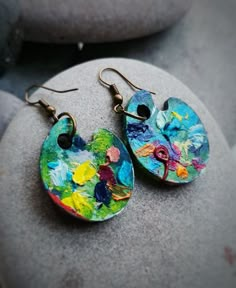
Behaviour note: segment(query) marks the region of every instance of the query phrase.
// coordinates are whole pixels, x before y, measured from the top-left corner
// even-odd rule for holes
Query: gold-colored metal
[[[39,104],[40,100],[36,101],[33,101],[35,102],[29,100],[30,96],[29,93],[32,89],[36,88],[40,88],[54,92],[59,93],[65,93],[75,91],[79,90],[77,89],[79,88],[75,88],[66,90],[58,90],[54,89],[38,84],[34,84],[32,85],[25,90],[25,101],[29,104],[36,105],[34,104]]]
[[[119,105],[115,105],[113,109],[117,114],[124,114],[130,117],[140,120],[146,120],[146,117],[143,117],[133,113],[131,113],[125,110],[123,106],[118,104]]]
[[[58,115],[56,115],[56,108],[43,99],[40,99],[36,101],[30,101],[30,96],[29,92],[33,89],[36,88],[40,88],[48,90],[53,92],[60,93],[65,93],[79,90],[76,88],[65,90],[58,90],[47,87],[42,85],[36,84],[33,85],[26,89],[25,94],[25,100],[28,104],[32,105],[36,105],[38,104],[45,109],[49,117],[53,118],[55,124],[60,118],[66,116],[71,119],[73,127],[72,131],[70,136],[72,137],[75,135],[77,127],[76,121],[74,117],[69,113],[67,112],[63,112]]]
[[[122,104],[123,104],[123,97],[120,93],[116,85],[108,82],[104,80],[102,76],[103,72],[108,71],[112,71],[116,73],[128,83],[131,87],[136,89],[139,90],[144,90],[132,82],[119,71],[116,69],[111,67],[107,67],[102,69],[101,69],[99,73],[99,81],[110,90],[114,97],[115,106],[113,108],[116,113],[120,114],[124,114],[133,118],[144,121],[145,119],[146,121],[146,117],[143,117],[136,114],[131,113],[125,110]],[[150,93],[155,95],[157,93],[147,90]]]
[[[132,87],[133,87],[138,90],[143,90],[143,88],[141,88],[132,82],[119,71],[116,69],[111,67],[107,67],[102,69],[101,69],[99,73],[99,79],[103,84],[109,88],[109,87],[113,85],[114,84],[111,84],[104,80],[102,77],[103,72],[108,71],[112,71],[116,73],[120,76]],[[157,93],[147,90],[149,93],[150,91],[150,93],[155,95]]]

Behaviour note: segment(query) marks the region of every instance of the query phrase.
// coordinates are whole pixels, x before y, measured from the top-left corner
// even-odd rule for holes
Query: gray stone
[[[234,145],[232,149],[233,156],[236,161],[236,145]]]
[[[3,133],[7,127],[8,124],[15,115],[19,109],[23,106],[23,101],[11,94],[0,90],[0,140],[3,134]]]
[[[1,34],[0,41],[0,75],[4,70],[4,68],[14,63],[17,56],[20,50],[21,45],[23,36],[20,23],[20,8],[19,4],[17,0],[10,0],[6,1],[0,0],[0,36]]]
[[[219,127],[207,109],[187,87],[169,74],[151,65],[129,59],[104,59],[85,63],[74,67],[49,80],[45,85],[59,89],[78,87],[80,91],[61,95],[42,90],[35,92],[34,97],[43,97],[58,108],[58,112],[67,111],[72,113],[78,121],[78,129],[82,136],[88,139],[96,128],[105,127],[121,136],[121,116],[112,112],[112,99],[108,91],[96,81],[99,69],[108,66],[116,67],[136,83],[145,88],[154,90],[158,93],[154,100],[160,108],[164,100],[171,96],[179,97],[188,103],[197,111],[208,131],[211,148],[211,156],[206,173],[193,183],[178,187],[161,185],[148,178],[144,178],[140,171],[136,170],[136,183],[133,196],[125,212],[112,220],[97,225],[85,223],[63,214],[53,204],[43,189],[40,181],[38,164],[41,145],[51,126],[45,114],[36,107],[26,106],[21,110],[10,124],[1,142],[0,153],[2,165],[1,169],[0,250],[0,266],[4,284],[8,287],[51,287],[97,287],[182,287],[235,287],[236,280],[235,275],[236,267],[235,263],[230,264],[230,257],[236,250],[236,213],[235,172],[236,166],[231,156],[231,151]],[[116,82],[120,90],[127,100],[135,92],[117,75],[106,73],[105,77]]]
[[[39,42],[52,42],[59,43],[64,42],[68,43],[87,42],[107,42],[125,40],[145,36],[160,31],[176,22],[189,9],[192,0],[164,0],[166,1],[158,0],[122,0],[118,1],[114,0],[89,0],[85,1],[81,0],[76,0],[62,1],[54,2],[46,0],[42,0],[38,6],[38,0],[28,1],[21,0],[25,36],[27,40]]]

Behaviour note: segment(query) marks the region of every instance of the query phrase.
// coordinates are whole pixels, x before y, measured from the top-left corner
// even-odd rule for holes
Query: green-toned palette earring
[[[66,112],[56,115],[56,109],[52,106],[42,99],[33,102],[29,98],[29,91],[34,88],[41,88],[60,93],[64,93],[77,90],[75,89],[60,91],[39,85],[34,85],[26,90],[25,99],[29,104],[42,106],[53,120],[54,124],[49,134],[43,143],[40,158],[40,170],[41,176],[44,186],[52,200],[65,211],[74,216],[89,221],[103,221],[109,219],[118,214],[124,209],[131,195],[134,183],[133,165],[128,152],[121,140],[108,130],[104,129],[99,129],[94,133],[91,141],[87,143],[83,140],[77,132],[76,123],[75,119],[70,113]]]
[[[135,85],[116,69],[108,67],[101,70],[99,74],[99,80],[104,86],[108,87],[114,97],[115,101],[114,112],[125,115],[125,121],[124,128],[126,139],[133,154],[139,165],[147,172],[156,178],[171,184],[189,183],[195,179],[205,170],[209,155],[209,143],[207,133],[199,117],[191,107],[180,99],[176,98],[169,98],[164,104],[163,110],[159,110],[154,103],[151,95],[156,93],[141,89]],[[138,90],[130,99],[126,108],[123,107],[123,98],[119,92],[115,84],[110,84],[102,78],[102,73],[107,70],[113,71],[119,75],[133,88]]]

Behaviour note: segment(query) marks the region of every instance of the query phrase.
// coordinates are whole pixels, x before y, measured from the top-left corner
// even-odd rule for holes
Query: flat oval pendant
[[[40,167],[41,175],[45,188],[53,201],[65,211],[79,218],[90,221],[101,221],[106,220],[120,213],[125,207],[131,195],[134,183],[134,179],[133,166],[128,152],[121,140],[112,133],[104,129],[99,129],[93,136],[93,140],[87,143],[77,134],[75,135],[70,143],[67,136],[70,133],[72,124],[69,118],[59,120],[52,128],[48,136],[43,144],[40,159]]]
[[[156,107],[149,92],[143,90],[137,92],[130,100],[127,107],[128,112],[137,114],[141,116],[145,116],[147,120],[143,121],[132,118],[125,115],[125,130],[127,139],[131,149],[136,159],[141,166],[153,176],[166,182],[178,184],[191,182],[201,174],[205,169],[209,156],[209,144],[206,130],[198,116],[191,107],[179,99],[175,98],[169,98],[164,104],[164,109],[160,110]]]

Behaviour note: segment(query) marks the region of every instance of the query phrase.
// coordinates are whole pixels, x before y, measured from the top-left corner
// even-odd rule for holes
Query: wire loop
[[[38,104],[45,109],[49,117],[53,118],[54,122],[54,124],[57,122],[63,117],[67,116],[72,122],[73,128],[72,126],[72,131],[70,135],[70,137],[73,137],[75,135],[77,128],[77,124],[75,119],[71,114],[67,112],[63,112],[58,115],[56,115],[56,108],[43,99],[40,99],[36,101],[30,101],[30,96],[29,92],[33,89],[36,88],[40,88],[54,92],[59,93],[65,93],[75,91],[79,90],[76,88],[64,90],[58,90],[47,87],[42,85],[36,84],[33,85],[26,89],[25,94],[25,100],[28,104],[32,105],[36,105]]]
[[[101,69],[99,73],[99,81],[110,90],[114,97],[114,99],[115,105],[113,109],[116,113],[125,115],[143,121],[147,119],[146,117],[140,116],[136,114],[126,111],[122,105],[123,103],[123,97],[120,93],[117,87],[114,83],[110,83],[104,80],[102,76],[103,72],[108,71],[112,71],[116,73],[128,83],[131,87],[136,89],[139,90],[144,90],[132,82],[119,71],[116,69],[111,67],[107,67],[102,69]],[[153,94],[155,94],[155,92],[150,91],[146,90],[150,93]]]

